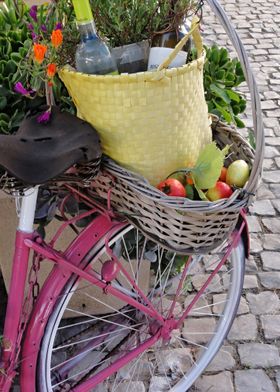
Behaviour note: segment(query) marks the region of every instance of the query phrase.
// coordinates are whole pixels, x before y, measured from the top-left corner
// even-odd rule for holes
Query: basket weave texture
[[[100,135],[103,152],[121,165],[144,176],[151,184],[155,185],[178,167],[186,167],[195,162],[200,152],[206,144],[211,141],[211,129],[207,106],[205,100],[203,82],[203,68],[205,56],[203,52],[199,50],[197,60],[178,68],[167,69],[163,68],[153,72],[142,72],[134,74],[108,75],[89,75],[77,72],[68,66],[61,70],[60,75],[68,90],[78,110],[78,115],[96,128]],[[198,26],[195,25],[193,35],[196,41],[202,47],[198,34]],[[167,68],[169,59],[161,65]],[[179,49],[178,44],[174,51]]]
[[[77,164],[72,167],[71,170],[56,177],[48,181],[45,185],[53,189],[59,187],[61,183],[74,184],[85,187],[89,187],[92,181],[99,171],[100,170],[101,158],[96,159],[84,164]],[[21,181],[21,180],[14,177],[7,172],[0,170],[0,190],[1,190],[10,195],[23,195],[25,190],[26,190],[32,186]]]
[[[106,201],[110,190],[111,205],[119,214],[123,215],[146,235],[167,249],[186,254],[190,253],[204,254],[209,252],[224,242],[235,228],[239,215],[240,210],[248,205],[250,197],[243,189],[237,189],[229,199],[223,199],[216,202],[198,201],[192,201],[185,198],[169,197],[150,185],[144,178],[121,167],[109,159],[105,158],[101,172],[93,181],[91,193],[96,194]],[[220,147],[231,144],[231,154],[228,162],[238,159],[243,159],[251,165],[254,157],[254,153],[251,147],[233,127],[223,124],[215,117],[212,125],[214,138]]]

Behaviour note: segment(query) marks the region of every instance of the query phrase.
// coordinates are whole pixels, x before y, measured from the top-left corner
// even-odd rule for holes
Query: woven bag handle
[[[255,158],[253,164],[249,180],[245,188],[249,192],[254,193],[258,185],[262,171],[262,166],[264,155],[264,148],[265,142],[263,125],[261,109],[260,98],[257,85],[244,47],[236,31],[232,25],[222,7],[217,0],[207,0],[207,2],[224,28],[232,43],[238,55],[247,83],[250,92],[252,107],[253,126],[256,140]]]
[[[202,40],[199,29],[200,19],[196,16],[194,16],[194,17],[191,24],[191,28],[189,32],[183,37],[175,47],[173,50],[165,60],[158,66],[157,71],[161,71],[163,69],[167,68],[177,55],[182,49],[190,37],[192,35],[195,46],[197,50],[198,58],[200,58],[202,54],[203,50],[203,45]]]

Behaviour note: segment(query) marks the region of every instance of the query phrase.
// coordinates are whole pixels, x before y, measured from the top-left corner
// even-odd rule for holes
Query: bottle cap
[[[77,22],[81,22],[84,23],[92,21],[93,19],[92,10],[91,12],[90,4],[88,0],[72,0],[76,16]]]

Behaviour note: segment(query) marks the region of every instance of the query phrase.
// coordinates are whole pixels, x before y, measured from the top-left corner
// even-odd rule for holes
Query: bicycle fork
[[[0,360],[0,391],[8,392],[11,386],[15,373],[15,367],[18,355],[22,334],[20,334],[21,324],[21,317],[24,301],[24,294],[28,268],[28,262],[30,253],[30,249],[25,244],[26,239],[31,239],[34,235],[34,229],[33,229],[36,205],[39,186],[27,190],[22,198],[19,216],[19,224],[16,232],[15,247],[12,268],[12,273],[10,282],[8,300],[4,328],[4,333],[2,343],[2,356]]]

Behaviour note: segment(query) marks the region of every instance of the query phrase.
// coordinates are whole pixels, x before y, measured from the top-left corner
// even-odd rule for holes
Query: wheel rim
[[[40,352],[38,385],[39,391],[63,391],[72,390],[91,376],[101,371],[135,348],[157,332],[157,323],[148,316],[128,306],[122,306],[106,302],[102,296],[89,292],[90,286],[86,281],[74,282],[78,280],[73,276],[59,299],[56,308],[47,325]],[[243,279],[243,269],[244,251],[241,244],[231,253],[231,262],[224,266],[195,306],[180,330],[172,331],[170,340],[159,339],[150,349],[143,352],[139,356],[102,382],[97,388],[106,391],[130,390],[132,388],[147,391],[159,390],[185,391],[190,387],[207,366],[217,352],[229,330],[238,306]],[[141,238],[141,234],[130,226],[110,240],[111,247],[121,240],[123,254],[127,269],[145,292],[146,282],[140,282],[143,263],[147,263],[154,272],[149,280],[152,284],[148,289],[149,299],[165,318],[174,300],[178,275],[173,277],[176,255],[169,253],[166,262],[166,251]],[[209,274],[216,264],[216,254],[200,260],[196,258],[191,265],[190,275],[185,279],[180,296],[176,301],[173,314],[175,319],[179,318],[186,306],[203,283],[200,269]],[[97,315],[81,310],[80,305],[74,307],[75,299],[79,293],[92,303],[103,306],[105,314]],[[108,256],[104,247],[92,256],[94,270],[98,272]],[[113,284],[137,298],[137,295],[125,277],[119,275]],[[132,232],[138,246],[132,250],[130,240]],[[77,316],[65,321],[61,319],[66,313]],[[228,287],[227,296],[221,291],[221,287]],[[155,254],[158,262],[150,263]],[[93,372],[88,372],[94,362],[95,367]]]

